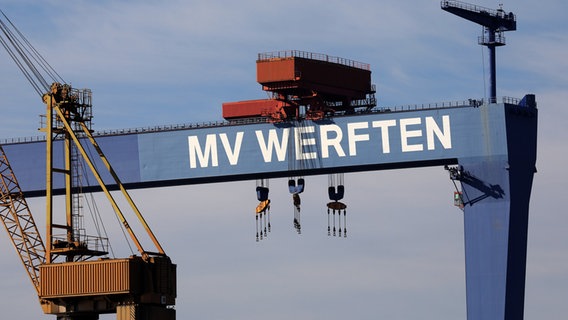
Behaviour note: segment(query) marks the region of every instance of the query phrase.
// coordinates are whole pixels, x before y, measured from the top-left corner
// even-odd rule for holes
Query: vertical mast
[[[43,96],[44,101],[46,105],[46,127],[42,128],[46,133],[46,243],[46,263],[48,264],[52,263],[52,257],[51,252],[53,241],[53,202],[52,204],[53,196],[53,150],[52,152],[53,144],[53,135],[52,131],[53,127],[53,95],[48,93]]]
[[[47,239],[46,250],[46,264],[53,263],[59,257],[64,257],[66,262],[79,261],[107,254],[106,250],[105,239],[98,237],[92,237],[88,238],[79,231],[80,208],[78,200],[77,170],[79,158],[73,155],[75,150],[74,131],[79,123],[87,128],[90,128],[91,114],[91,94],[89,89],[78,90],[72,88],[68,85],[55,82],[51,86],[50,91],[43,96],[46,107],[46,120],[45,127],[41,129],[46,132],[46,235]],[[65,186],[65,196],[64,200],[65,220],[62,224],[54,221],[54,196],[53,187],[55,174],[62,176]],[[63,153],[63,163],[54,163],[55,141],[62,143]],[[104,250],[88,248],[89,240],[93,240]],[[65,126],[66,122],[73,125]]]
[[[512,31],[516,30],[516,16],[511,12],[507,13],[501,8],[495,10],[458,1],[450,1],[444,0],[440,3],[442,9],[470,21],[474,22],[483,26],[484,30],[483,34],[479,37],[478,44],[488,47],[489,51],[490,68],[489,103],[496,103],[497,90],[496,77],[496,47],[505,45],[505,38],[503,34],[504,31]]]

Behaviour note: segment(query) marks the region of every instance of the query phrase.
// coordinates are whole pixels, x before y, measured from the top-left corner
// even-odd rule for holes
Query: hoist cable
[[[6,42],[3,37],[0,37],[0,41],[12,59],[13,60],[37,93],[41,96],[43,93],[41,89],[38,85],[33,79],[33,77],[29,74],[28,70],[24,67],[10,47]],[[5,31],[2,27],[2,30],[5,34]],[[1,20],[0,23],[1,25]]]
[[[87,194],[83,194],[87,206],[94,226],[96,230],[98,237],[102,239],[103,237],[107,239],[108,243],[108,248],[113,258],[116,257],[111,243],[104,223],[96,202],[93,193],[89,193],[90,202],[87,198]],[[80,165],[83,172],[82,176],[85,181],[85,185],[89,185],[88,171],[84,165]],[[133,252],[131,247],[129,251]],[[83,160],[77,159],[78,162]]]
[[[9,25],[0,19],[0,28],[5,37],[0,37],[0,41],[12,59],[13,60],[37,93],[41,96],[49,90],[49,85],[42,73],[40,69],[54,82],[59,82],[66,83],[63,79],[49,64],[18,29],[5,14],[1,9],[0,12]]]
[[[131,242],[126,232],[124,224],[121,222],[117,214],[116,213],[112,216],[114,216],[118,224],[119,228],[122,233],[124,239],[129,249],[131,254],[134,254],[134,250],[131,244]],[[102,217],[101,217],[99,212],[97,212],[98,216],[98,218],[103,226],[104,232],[105,232],[105,236],[108,238],[105,226]],[[89,158],[94,159],[93,151],[92,148],[85,148],[88,153]],[[86,172],[85,175],[87,182],[88,183],[89,183],[88,178],[88,172]],[[93,163],[94,167],[98,172],[98,169],[96,163]],[[94,198],[92,195],[93,199],[93,203],[94,202]],[[110,245],[110,240],[109,242],[109,247]],[[113,254],[114,256],[114,251]]]
[[[9,23],[18,34],[21,40],[23,40],[26,45],[24,48],[32,57],[43,70],[48,74],[52,81],[62,83],[66,83],[64,80],[39,52],[35,48],[28,40],[11,21],[11,20],[4,15]],[[31,53],[27,48],[31,49]]]
[[[31,62],[23,50],[21,45],[14,34],[6,24],[0,19],[0,25],[5,37],[2,41],[4,47],[9,53],[9,54],[14,61],[40,96],[47,90],[46,82],[45,81],[35,66]],[[4,13],[0,11],[6,20],[8,19]],[[44,90],[39,89],[42,85],[46,89]]]

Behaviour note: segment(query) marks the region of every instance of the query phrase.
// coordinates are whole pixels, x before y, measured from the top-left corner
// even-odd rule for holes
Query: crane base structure
[[[148,261],[144,261],[141,257],[134,256],[126,259],[104,259],[92,261],[47,264],[40,266],[40,273],[41,285],[39,294],[40,300],[44,313],[59,315],[57,319],[72,319],[77,320],[98,319],[98,314],[117,313],[117,320],[154,319],[175,319],[175,309],[166,307],[175,304],[175,266],[166,258],[152,258]]]

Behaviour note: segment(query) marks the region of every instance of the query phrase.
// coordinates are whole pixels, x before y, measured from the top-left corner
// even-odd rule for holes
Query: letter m
[[[209,159],[211,158],[211,166],[216,167],[218,166],[218,159],[216,138],[216,134],[208,134],[206,137],[205,146],[204,150],[202,149],[197,136],[188,136],[189,154],[190,168],[197,168],[197,161],[199,161],[200,167],[208,167],[209,163]]]

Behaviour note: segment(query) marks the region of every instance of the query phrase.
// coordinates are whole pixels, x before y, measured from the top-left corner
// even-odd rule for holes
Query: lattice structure
[[[39,291],[40,284],[39,273],[39,266],[45,262],[45,247],[32,215],[15,176],[2,147],[0,147],[0,217],[21,260],[35,288]]]

